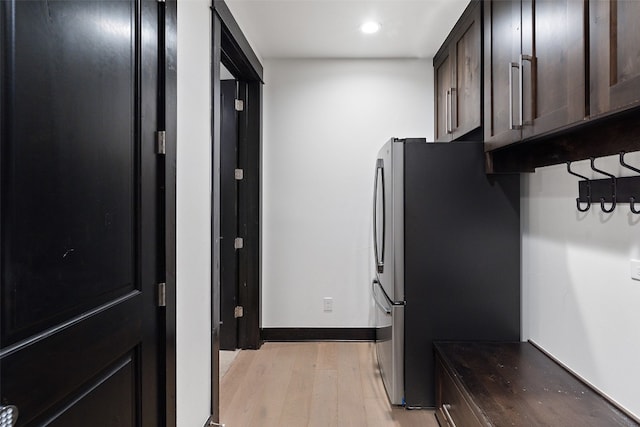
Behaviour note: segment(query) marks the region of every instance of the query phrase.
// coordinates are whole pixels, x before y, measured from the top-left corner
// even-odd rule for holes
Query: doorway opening
[[[225,3],[216,1],[213,8],[212,37],[212,134],[213,138],[212,181],[212,342],[212,421],[219,422],[220,376],[220,349],[258,349],[262,343],[260,336],[260,247],[261,225],[260,210],[261,166],[262,66],[250,46]]]
[[[221,63],[220,86],[220,192],[221,199],[220,217],[220,350],[233,352],[239,348],[239,326],[240,320],[244,314],[244,308],[240,303],[239,297],[240,289],[240,251],[243,247],[244,239],[241,232],[242,213],[240,209],[240,191],[244,190],[240,184],[245,175],[241,165],[240,156],[238,118],[244,107],[239,98],[240,81]],[[221,368],[225,367],[226,361],[231,355],[221,356]]]

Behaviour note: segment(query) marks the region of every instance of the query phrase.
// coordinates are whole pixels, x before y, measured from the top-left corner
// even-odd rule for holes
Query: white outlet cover
[[[630,264],[630,274],[632,279],[640,281],[640,260],[631,259]]]
[[[332,312],[333,304],[333,298],[331,297],[327,297],[323,298],[323,310],[326,312]]]

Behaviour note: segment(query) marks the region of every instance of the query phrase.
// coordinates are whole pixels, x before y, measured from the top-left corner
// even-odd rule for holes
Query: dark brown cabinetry
[[[472,1],[437,54],[434,59],[435,97],[435,135],[436,141],[449,141],[457,139],[480,127],[481,121],[481,6],[479,1]]]
[[[640,17],[640,2],[636,1],[600,0],[591,0],[589,4],[590,68],[590,112],[593,117],[640,104],[640,26],[637,21]]]
[[[582,120],[585,116],[585,10],[584,3],[571,0],[541,0],[501,1],[486,1],[484,19],[485,43],[484,58],[485,76],[484,80],[485,96],[484,103],[485,113],[484,126],[485,142],[488,150],[545,133]]]
[[[637,422],[559,365],[530,343],[480,343],[467,342],[463,343],[436,343],[436,417],[442,427],[506,426],[510,425],[533,426],[638,426]]]

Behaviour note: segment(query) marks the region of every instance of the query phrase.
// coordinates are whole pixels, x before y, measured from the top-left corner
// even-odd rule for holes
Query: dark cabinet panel
[[[436,414],[441,426],[510,426],[639,426],[637,422],[585,383],[580,380],[530,343],[526,342],[441,342],[435,344],[436,366]]]
[[[523,120],[522,135],[524,139],[541,134],[584,120],[586,113],[585,80],[585,3],[571,0],[523,0],[522,5],[522,50],[519,64],[522,68],[523,104]]]
[[[451,75],[451,64],[450,57],[447,50],[447,54],[435,68],[435,95],[436,99],[435,112],[436,116],[435,127],[435,138],[437,142],[451,141],[450,121],[451,109],[450,105],[452,84]]]
[[[486,4],[485,27],[485,141],[489,150],[551,131],[585,119],[585,35],[584,24],[585,10],[584,3],[571,0],[524,0],[520,1],[493,1]]]
[[[640,16],[640,2],[635,1],[601,0],[589,1],[590,69],[590,114],[595,116],[640,104],[640,54],[638,48],[640,44],[640,27],[638,23]]]
[[[455,91],[451,98],[455,101],[452,107],[453,115],[452,115],[454,138],[459,137],[481,126],[481,30],[480,7],[476,6],[475,11],[470,19],[464,22],[462,28],[464,32],[455,44],[456,59],[454,72],[456,84]]]
[[[520,2],[510,1],[486,1],[484,5],[484,132],[485,147],[489,150],[521,139],[521,132],[518,124],[521,118],[516,107],[520,100],[518,86],[518,62],[520,54],[521,26],[520,17],[521,13]]]
[[[435,91],[435,135],[436,141],[443,142],[457,139],[481,126],[481,3],[474,1],[469,5],[434,59]]]

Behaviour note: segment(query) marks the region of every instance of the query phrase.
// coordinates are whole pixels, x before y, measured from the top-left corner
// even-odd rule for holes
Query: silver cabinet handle
[[[449,412],[449,410],[451,407],[451,405],[449,404],[443,404],[442,407],[443,412],[447,421],[450,425],[450,427],[456,427],[456,425],[451,416]]]
[[[456,107],[457,107],[457,92],[456,88],[451,88],[450,91],[450,120],[451,124],[450,128],[452,134],[456,128],[457,129],[458,126],[457,121],[457,108],[455,108],[454,107],[454,101],[456,101]]]
[[[6,406],[0,406],[0,427],[12,427],[16,424],[18,417],[18,407],[11,405]]]
[[[513,68],[518,68],[521,70],[519,63],[513,62],[508,63],[509,87],[509,92],[508,90],[509,98],[509,129],[512,130],[518,129],[514,126],[513,109],[513,94],[514,96],[513,87],[513,73],[512,75]]]
[[[446,133],[449,134],[451,133],[450,126],[450,115],[451,111],[450,106],[450,97],[451,93],[449,89],[446,93],[445,106],[445,119]]]
[[[520,107],[519,111],[520,115],[519,120],[519,126],[522,127],[525,125],[524,116],[524,92],[523,87],[524,75],[524,71],[523,62],[526,61],[533,63],[533,56],[521,54],[519,58],[519,72],[520,94]]]

